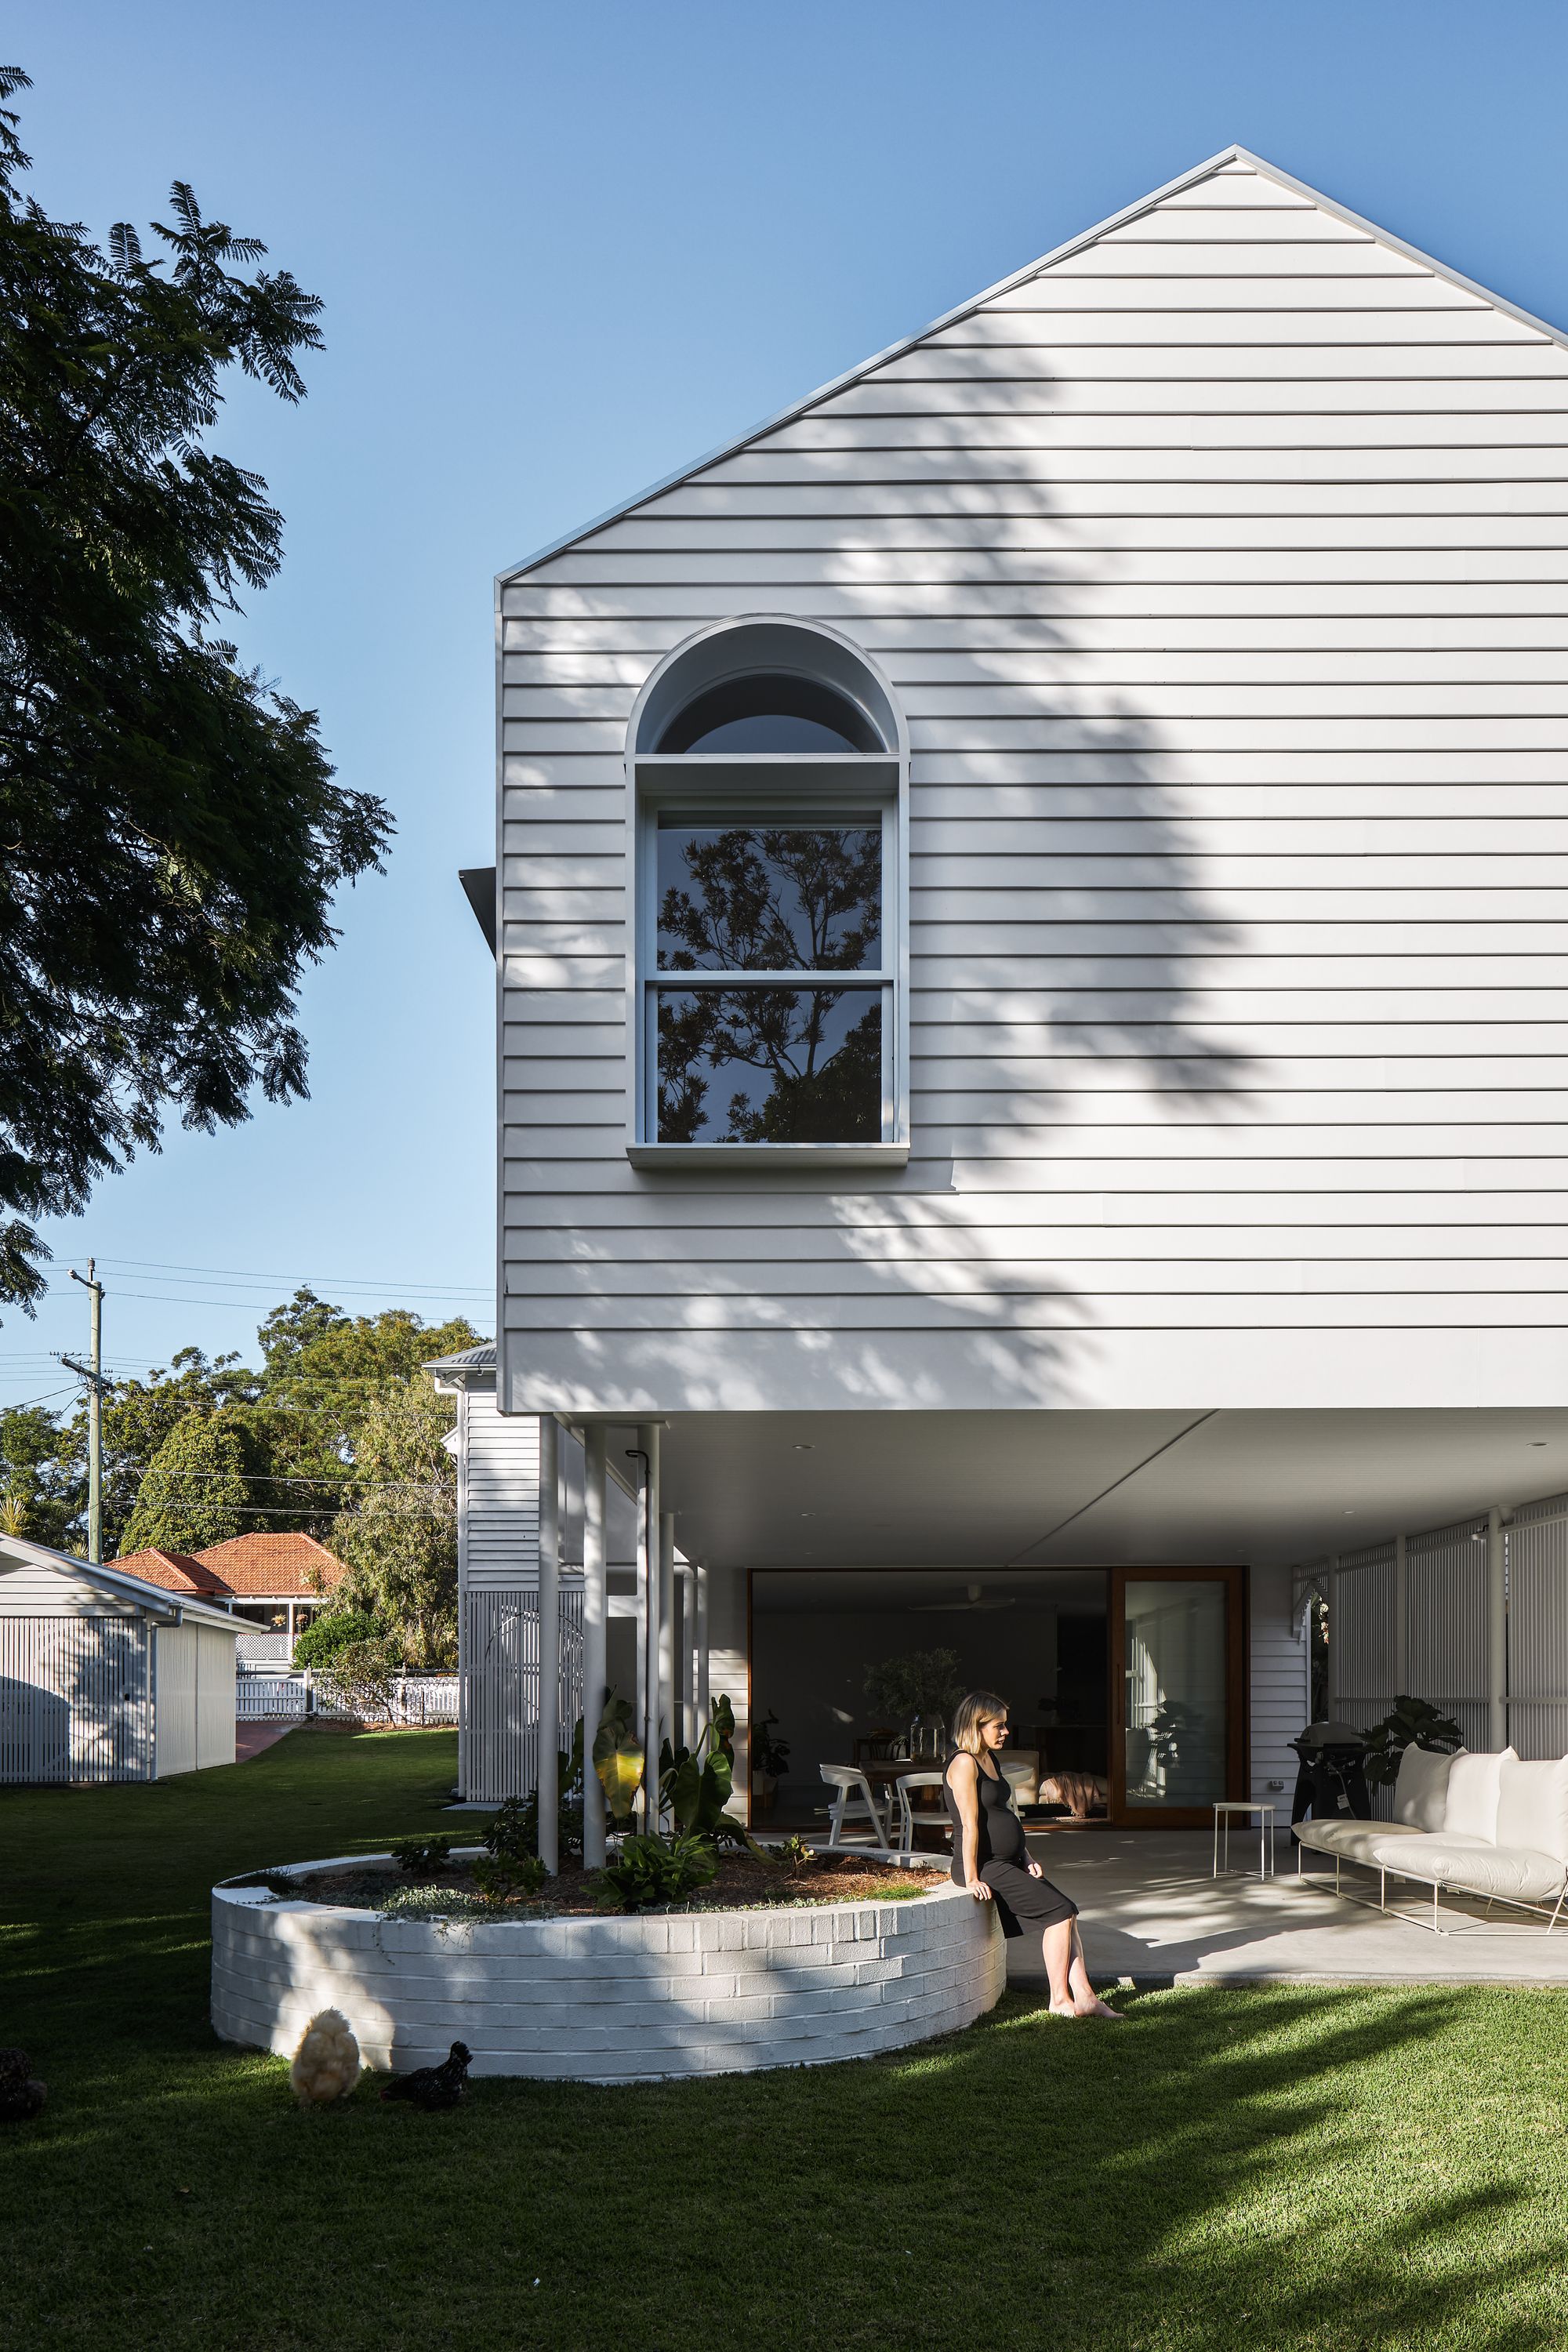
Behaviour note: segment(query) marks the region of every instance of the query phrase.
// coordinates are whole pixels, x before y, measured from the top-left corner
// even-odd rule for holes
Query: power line
[[[123,1268],[147,1274],[163,1273],[203,1276],[249,1282],[293,1284],[297,1287],[314,1287],[318,1281],[338,1289],[378,1292],[397,1291],[439,1299],[461,1297],[486,1297],[493,1296],[493,1286],[459,1284],[437,1284],[400,1277],[383,1279],[362,1277],[313,1276],[258,1270],[218,1267],[168,1261],[142,1261],[127,1258],[103,1257],[98,1263],[111,1269]]]

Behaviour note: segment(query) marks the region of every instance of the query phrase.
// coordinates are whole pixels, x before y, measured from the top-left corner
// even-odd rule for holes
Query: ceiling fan
[[[1016,1605],[1017,1596],[984,1597],[983,1586],[977,1582],[970,1582],[965,1586],[966,1598],[962,1601],[910,1604],[910,1613],[963,1613],[1009,1609]]]

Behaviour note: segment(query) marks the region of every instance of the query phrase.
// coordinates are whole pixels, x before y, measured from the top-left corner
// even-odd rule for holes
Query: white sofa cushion
[[[1450,1768],[1456,1758],[1412,1746],[1405,1748],[1401,1759],[1394,1799],[1395,1822],[1426,1832],[1437,1832],[1446,1826],[1446,1803]]]
[[[1392,1842],[1419,1835],[1415,1828],[1370,1821],[1330,1818],[1321,1820],[1306,1820],[1296,1825],[1297,1839],[1303,1847],[1339,1858],[1371,1864],[1379,1840]]]
[[[1510,1754],[1502,1762],[1496,1836],[1500,1847],[1529,1849],[1568,1862],[1568,1758],[1552,1761],[1522,1761]]]
[[[1415,1838],[1386,1838],[1373,1854],[1373,1864],[1399,1876],[1446,1888],[1527,1903],[1554,1902],[1564,1884],[1565,1864],[1554,1855],[1519,1847],[1492,1845],[1481,1840],[1423,1834]]]
[[[1501,1775],[1505,1759],[1519,1761],[1511,1747],[1500,1754],[1460,1752],[1450,1759],[1442,1832],[1495,1842]]]

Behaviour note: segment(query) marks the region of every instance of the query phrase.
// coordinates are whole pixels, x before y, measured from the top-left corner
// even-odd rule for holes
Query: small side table
[[[1215,1878],[1230,1869],[1228,1857],[1230,1821],[1233,1814],[1241,1814],[1249,1822],[1253,1814],[1259,1816],[1259,1877],[1264,1880],[1274,1876],[1274,1803],[1253,1801],[1216,1801],[1214,1804],[1214,1862],[1212,1874]],[[1222,1864],[1221,1851],[1222,1823],[1224,1839],[1224,1856]]]

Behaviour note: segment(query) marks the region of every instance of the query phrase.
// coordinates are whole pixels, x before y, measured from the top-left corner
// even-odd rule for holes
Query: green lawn
[[[970,2032],[897,2058],[748,2079],[608,2090],[483,2081],[450,2116],[380,2105],[369,2082],[342,2110],[298,2112],[280,2061],[219,2046],[205,2023],[209,1884],[243,1867],[365,1848],[439,1822],[455,1743],[442,1732],[354,1738],[306,1729],[251,1764],[146,1788],[0,1792],[1,2042],[20,2041],[51,2086],[42,2121],[0,2131],[0,2344],[271,2352],[277,2347],[543,2347],[650,2352],[1078,2347],[1128,2352],[1568,2345],[1568,2003],[1554,1994],[1461,1990],[1162,1992],[1129,1999],[1126,2028],[1065,2027],[1017,1996]]]

